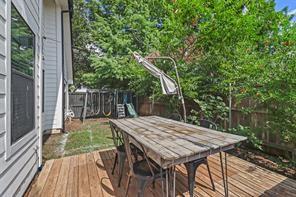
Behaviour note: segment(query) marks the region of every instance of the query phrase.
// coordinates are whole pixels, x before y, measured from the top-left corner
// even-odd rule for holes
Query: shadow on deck
[[[114,159],[114,150],[99,151],[53,160],[47,161],[43,169],[27,192],[26,196],[69,196],[73,197],[78,196],[96,196],[100,197],[111,196],[124,196],[127,176],[123,176],[121,188],[117,188],[118,174],[118,168],[112,176],[111,171]],[[229,196],[296,196],[296,181],[283,176],[260,167],[231,155],[228,155],[228,164]],[[200,196],[224,196],[222,177],[218,154],[214,155],[209,158],[209,163],[216,188],[216,192],[212,190],[206,167],[203,165],[198,168],[196,179],[195,195]],[[187,189],[187,178],[185,168],[183,165],[177,167],[176,186],[176,194],[179,196],[189,196]],[[157,182],[154,190],[151,186],[146,189],[145,196],[161,196],[161,183]],[[132,179],[129,192],[129,196],[136,196],[135,186],[136,182]],[[127,163],[125,166],[125,174],[127,174]]]

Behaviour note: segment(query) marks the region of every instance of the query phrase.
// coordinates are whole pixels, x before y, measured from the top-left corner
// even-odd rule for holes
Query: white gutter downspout
[[[44,79],[43,78],[42,69],[43,71],[43,31],[42,33],[43,27],[43,0],[39,0],[39,22],[40,26],[39,29],[39,33],[40,37],[39,42],[39,65],[39,108],[38,112],[39,116],[39,127],[38,131],[39,137],[38,146],[39,144],[38,153],[38,169],[41,170],[42,168],[42,157],[43,141],[42,114],[42,104],[44,97],[43,99],[42,88],[43,88],[42,84]]]

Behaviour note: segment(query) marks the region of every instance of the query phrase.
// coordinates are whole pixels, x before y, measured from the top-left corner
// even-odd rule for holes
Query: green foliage
[[[238,135],[244,136],[248,138],[248,143],[255,148],[260,149],[261,151],[262,147],[262,141],[258,139],[254,131],[252,131],[249,127],[241,126],[243,125],[239,125],[235,128],[228,129],[228,132]]]
[[[223,123],[224,120],[227,120],[228,112],[228,108],[223,100],[220,96],[204,95],[199,99],[194,99],[194,100],[197,104],[199,106],[199,110],[192,110],[191,114],[192,115],[188,118],[196,124],[198,124],[198,120],[200,119],[204,119],[209,120],[216,123]]]
[[[288,142],[295,142],[296,120],[295,97],[296,93],[295,72],[296,67],[295,56],[296,24],[289,22],[290,18],[283,13],[275,11],[273,1],[260,0],[247,2],[242,0],[230,1],[183,0],[172,3],[167,6],[170,14],[164,24],[165,34],[162,39],[164,45],[162,50],[179,60],[179,64],[183,66],[181,76],[185,96],[191,99],[199,98],[203,95],[220,95],[225,100],[228,95],[230,84],[232,89],[233,95],[237,100],[248,98],[268,107],[269,116],[267,124],[273,131],[282,133],[284,139]],[[200,108],[197,115],[200,116],[201,111],[211,119],[211,108],[207,108],[208,101],[198,103]],[[244,6],[248,10],[243,12]],[[216,108],[221,107],[218,103]]]
[[[165,97],[161,95],[161,91],[158,81],[141,68],[131,57],[131,51],[138,51],[144,56],[156,51],[163,55],[168,55],[174,58],[178,63],[182,87],[186,100],[196,105],[191,117],[203,117],[220,123],[227,120],[227,108],[225,104],[231,87],[232,95],[238,102],[244,99],[250,99],[268,108],[268,119],[266,123],[270,130],[281,133],[286,142],[296,142],[296,79],[295,75],[296,67],[296,23],[290,22],[291,17],[285,15],[285,12],[276,12],[274,1],[260,0],[256,1],[234,0],[227,1],[215,0],[180,0],[176,1],[166,0],[157,1],[107,0],[96,1],[92,0],[87,4],[80,0],[75,2],[78,12],[74,19],[75,32],[74,37],[79,46],[83,48],[87,43],[93,43],[101,49],[103,55],[100,56],[93,52],[77,53],[76,78],[91,87],[99,88],[107,85],[114,88],[131,88],[141,95],[152,96],[157,99],[169,99],[168,103],[176,104],[176,97]],[[175,76],[170,62],[158,60],[153,63],[173,77]],[[248,136],[251,142],[257,143],[254,136],[255,130],[239,127],[230,132],[240,132]],[[84,8],[88,10],[87,14],[80,10]]]
[[[91,52],[85,47],[89,44],[93,42],[93,40],[92,36],[90,32],[91,29],[87,18],[86,6],[86,2],[83,0],[75,0],[74,3],[74,12],[72,22],[73,49],[74,74],[74,82],[76,86],[79,86],[79,84],[84,83],[82,84],[89,82],[89,81],[82,77],[85,73],[91,73],[95,71],[90,67],[90,60]]]
[[[141,81],[145,78],[147,78],[147,74],[141,71],[139,66],[132,60],[131,53],[133,51],[141,51],[142,54],[147,54],[158,49],[160,33],[161,29],[157,26],[159,22],[159,17],[164,14],[157,11],[161,10],[162,5],[160,1],[149,1],[149,3],[143,0],[137,2],[130,0],[126,1],[118,0],[106,0],[98,1],[92,0],[85,6],[89,9],[88,16],[88,20],[92,35],[93,43],[101,49],[103,55],[99,56],[94,54],[89,57],[91,72],[84,72],[82,77],[85,82],[92,87],[98,87],[109,86],[115,88],[128,88],[130,84],[141,90],[134,81]]]

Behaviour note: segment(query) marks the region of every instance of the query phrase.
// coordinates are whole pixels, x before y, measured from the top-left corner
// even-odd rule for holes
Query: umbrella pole
[[[170,57],[168,58],[172,60],[174,64],[174,68],[176,73],[178,89],[179,100],[180,98],[183,109],[183,114],[184,122],[186,123],[187,121],[186,108],[184,99],[180,83],[180,80],[178,72],[177,65],[174,59]]]
[[[178,72],[177,65],[174,59],[168,56],[160,56],[158,57],[147,57],[147,59],[168,59],[172,61],[174,65],[174,67],[176,74],[178,90],[178,97],[181,102],[183,109],[183,116],[184,122],[187,122],[186,108],[184,99],[180,83],[179,73]]]

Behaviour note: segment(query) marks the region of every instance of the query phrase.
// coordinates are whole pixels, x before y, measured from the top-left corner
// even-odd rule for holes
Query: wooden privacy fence
[[[296,143],[288,143],[283,140],[279,132],[271,130],[265,126],[268,119],[268,112],[266,107],[258,105],[253,101],[249,99],[244,100],[239,103],[234,103],[232,107],[232,117],[231,119],[232,127],[236,127],[239,125],[247,126],[251,128],[252,131],[254,131],[258,139],[262,140],[265,151],[272,154],[278,155],[282,155],[288,158],[293,158],[291,159],[296,160],[296,146],[295,148]],[[254,111],[247,113],[242,110],[250,107],[254,108],[256,106]]]
[[[231,117],[232,128],[239,126],[237,125],[247,126],[251,128],[255,132],[257,137],[263,142],[264,150],[270,154],[281,155],[296,160],[296,149],[295,144],[289,144],[285,142],[281,137],[279,133],[267,129],[265,126],[268,116],[266,109],[262,106],[258,106],[255,111],[250,112],[246,114],[243,109],[255,104],[250,100],[246,100],[238,104],[234,102],[231,112],[232,116]],[[148,115],[157,115],[167,117],[169,117],[169,113],[172,113],[168,109],[168,104],[161,102],[153,102],[147,98],[139,98],[139,114],[147,116]],[[190,112],[193,106],[186,106],[188,112]]]
[[[89,91],[87,97],[86,113],[86,117],[116,117],[116,105],[121,104],[125,102],[128,103],[132,103],[137,111],[138,104],[136,95],[130,91],[112,90],[98,90],[94,91]],[[74,118],[82,118],[83,114],[83,110],[85,105],[86,92],[74,92],[69,94],[69,107],[74,113]]]

